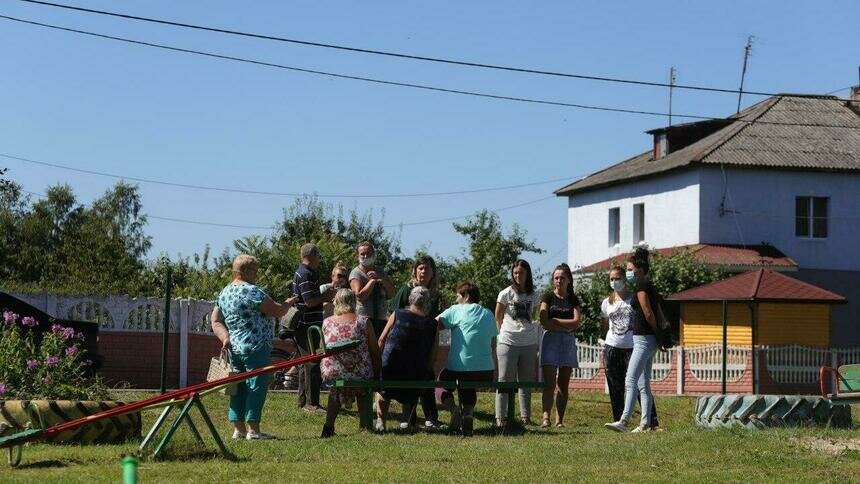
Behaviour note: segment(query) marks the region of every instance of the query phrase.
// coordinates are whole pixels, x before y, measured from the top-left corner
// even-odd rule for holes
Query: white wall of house
[[[628,252],[634,247],[634,204],[644,204],[645,221],[644,242],[653,247],[669,247],[697,243],[700,234],[699,219],[699,170],[684,170],[657,177],[585,192],[568,197],[568,260],[573,268],[585,266],[618,254]],[[612,208],[620,208],[620,243],[610,246],[609,213]]]
[[[847,271],[860,271],[859,247],[860,239],[860,174],[768,170],[727,168],[725,172],[726,185],[720,168],[701,168],[701,209],[700,240],[707,243],[758,244],[765,242],[774,246],[795,260],[801,268]],[[815,239],[795,236],[795,199],[799,196],[829,197],[828,208],[827,237]],[[723,199],[724,187],[727,187],[725,209],[720,216],[720,206]]]

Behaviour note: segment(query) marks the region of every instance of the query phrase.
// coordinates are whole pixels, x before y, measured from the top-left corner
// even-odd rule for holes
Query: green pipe
[[[135,456],[129,455],[124,457],[122,461],[123,473],[123,484],[137,484],[137,472],[138,460]]]
[[[170,310],[172,279],[172,271],[170,266],[168,264],[165,281],[165,305],[163,321],[163,330],[162,351],[160,381],[160,393],[163,394],[166,392],[166,382],[167,360]]]

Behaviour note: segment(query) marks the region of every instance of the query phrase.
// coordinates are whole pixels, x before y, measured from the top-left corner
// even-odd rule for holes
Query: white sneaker
[[[604,426],[609,429],[617,432],[624,433],[628,432],[628,430],[625,422],[621,421],[616,421],[618,422],[606,423]]]
[[[237,430],[234,430],[231,438],[235,440],[239,440],[247,438],[246,437],[246,433],[241,432]]]
[[[409,422],[399,422],[399,427],[401,430],[405,430],[409,428]]]
[[[648,427],[643,425],[639,425],[641,426],[638,426],[632,430],[631,429],[631,433],[640,433],[649,432],[652,430]]]
[[[250,431],[245,436],[246,440],[274,440],[278,438],[273,435],[261,432],[256,432]]]

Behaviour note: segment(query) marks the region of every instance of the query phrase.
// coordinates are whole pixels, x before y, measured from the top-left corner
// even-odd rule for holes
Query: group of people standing
[[[233,262],[233,280],[218,296],[211,323],[224,348],[231,350],[236,371],[246,371],[268,365],[273,329],[267,317],[282,318],[293,305],[301,315],[295,338],[302,354],[308,354],[318,347],[320,332],[327,346],[346,340],[359,340],[359,347],[307,365],[300,371],[298,405],[306,410],[327,414],[321,437],[332,437],[339,409],[356,403],[360,412],[366,411],[361,389],[332,388],[325,410],[320,404],[320,383],[340,379],[427,380],[492,382],[497,373],[499,382],[534,381],[538,362],[543,379],[541,427],[563,427],[571,371],[578,366],[575,335],[581,320],[581,305],[574,291],[571,270],[563,263],[552,272],[552,290],[542,294],[535,290],[531,266],[524,260],[516,260],[511,269],[511,284],[497,295],[494,314],[481,305],[480,288],[471,281],[457,284],[455,304],[443,309],[440,299],[437,268],[432,256],[415,259],[410,280],[398,287],[375,261],[374,246],[364,241],[357,248],[358,266],[349,272],[340,262],[332,269],[331,282],[321,285],[318,272],[322,256],[316,244],[305,244],[300,248],[301,263],[294,274],[294,296],[279,305],[256,286],[258,263],[252,256],[238,255]],[[649,384],[650,359],[657,347],[652,332],[649,340],[647,328],[654,316],[652,306],[638,298],[640,285],[647,291],[647,251],[644,261],[630,262],[640,279],[635,294],[613,281],[614,291],[601,308],[608,323],[606,365],[614,418],[611,429],[625,431],[638,395],[644,408],[642,431],[657,426]],[[376,430],[384,432],[392,399],[404,405],[400,428],[418,427],[417,407],[420,402],[426,427],[446,427],[439,420],[439,408],[450,412],[449,429],[472,435],[473,411],[477,399],[475,390],[458,388],[459,405],[450,389],[425,390],[404,388],[384,390],[375,396]],[[273,437],[259,430],[260,413],[266,396],[267,374],[246,380],[230,399],[229,420],[234,424],[233,438],[264,439]],[[451,340],[445,368],[437,375],[434,368],[441,329],[451,329]],[[519,389],[521,423],[532,424],[530,390]],[[504,427],[509,403],[506,393],[496,394],[496,424]],[[613,268],[611,280],[622,282],[620,268]],[[626,382],[619,394],[619,381]]]

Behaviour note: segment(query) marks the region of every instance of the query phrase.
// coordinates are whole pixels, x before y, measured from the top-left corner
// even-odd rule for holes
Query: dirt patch
[[[826,438],[807,437],[805,438],[793,438],[792,440],[811,450],[830,455],[839,455],[846,451],[860,451],[860,439],[848,439]]]

